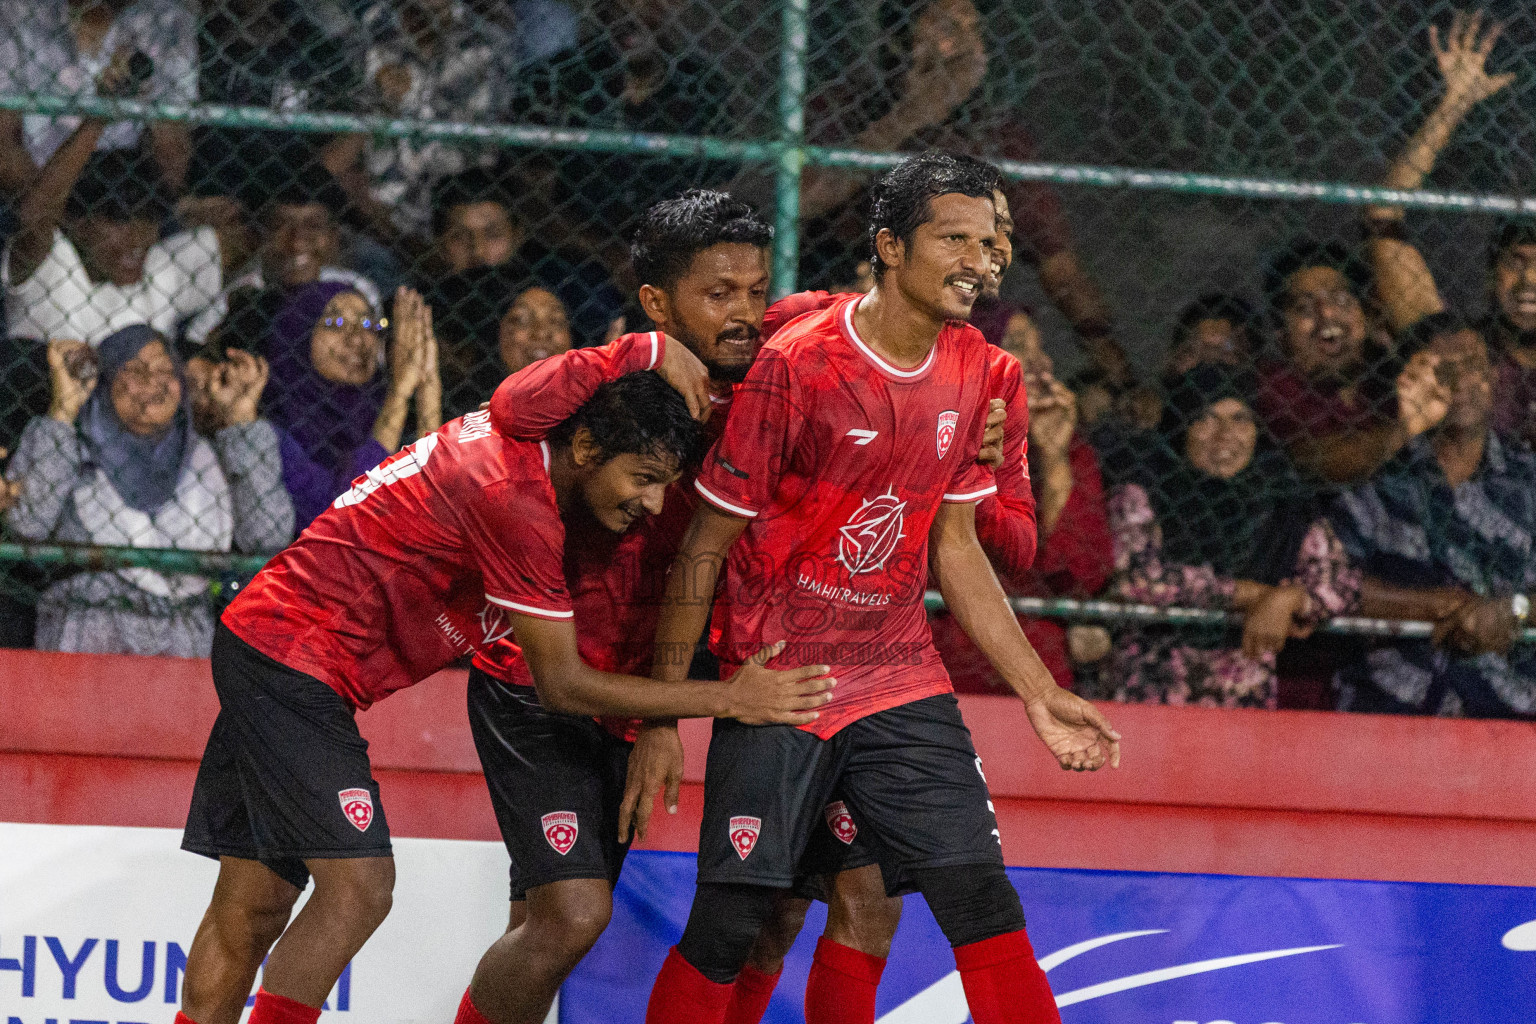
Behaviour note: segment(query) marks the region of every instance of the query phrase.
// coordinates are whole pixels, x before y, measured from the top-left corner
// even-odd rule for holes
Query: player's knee
[[[759,968],[771,973],[780,965],[803,928],[810,901],[783,893],[777,900],[770,916],[763,926],[753,946],[750,961]]]
[[[315,864],[311,866],[316,888],[313,898],[326,900],[331,912],[350,921],[358,930],[371,932],[383,922],[392,906],[395,871],[392,857],[339,859],[316,870]]]
[[[1001,865],[985,864],[932,869],[913,870],[911,874],[940,927],[953,947],[964,946],[1025,928],[1025,919],[1019,898]]]
[[[677,948],[684,959],[708,979],[721,984],[731,983],[747,961],[756,940],[772,912],[779,890],[755,885],[703,883],[698,887],[687,925]]]
[[[605,879],[577,879],[552,883],[529,891],[526,903],[527,922],[547,943],[578,959],[586,953],[602,934],[611,919],[612,907],[611,891]]]

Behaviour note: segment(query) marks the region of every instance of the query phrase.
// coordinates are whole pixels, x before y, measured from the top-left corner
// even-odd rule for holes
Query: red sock
[[[954,952],[965,992],[975,1024],[1060,1024],[1060,1016],[1044,972],[1040,969],[1025,930],[1020,930],[956,948]]]
[[[877,987],[887,960],[843,945],[822,936],[818,942],[805,993],[805,1016],[807,1024],[873,1024],[875,1019]]]
[[[467,989],[461,1001],[455,1020],[455,1024],[492,1024],[489,1020],[483,1016],[473,1004],[469,990]]]
[[[670,951],[653,987],[646,1016],[646,1024],[724,1024],[734,985],[711,982],[680,955],[674,946]]]
[[[732,997],[725,1018],[725,1024],[759,1024],[766,1011],[782,971],[769,974],[756,969],[749,964],[743,967],[734,984]]]
[[[253,1008],[247,1024],[317,1024],[321,1012],[319,1008],[312,1007],[292,999],[271,993],[262,988],[258,988]]]
[[[192,1019],[180,1011],[179,1010],[174,1019],[173,1024],[196,1024]]]

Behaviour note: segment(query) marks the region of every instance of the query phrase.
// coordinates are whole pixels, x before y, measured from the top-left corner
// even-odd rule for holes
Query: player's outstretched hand
[[[629,758],[625,790],[619,813],[618,838],[621,843],[629,841],[632,830],[635,841],[644,840],[657,792],[664,789],[667,812],[674,815],[677,811],[684,764],[684,754],[676,723],[662,723],[647,723],[641,727]]]
[[[700,359],[681,342],[669,336],[664,336],[666,340],[664,355],[656,371],[685,398],[691,415],[696,419],[702,421],[707,419],[712,409],[710,400],[708,371]]]
[[[727,716],[751,725],[787,724],[802,725],[815,721],[820,715],[814,710],[831,701],[836,680],[828,675],[830,667],[826,665],[805,666],[786,670],[768,669],[765,664],[782,651],[785,644],[781,641],[759,651],[727,681],[729,689]]]
[[[1028,716],[1037,734],[1065,770],[1095,771],[1107,762],[1118,769],[1120,757],[1119,743],[1121,736],[1093,704],[1060,687],[1053,687],[1043,698],[1027,706]]]
[[[1007,414],[1004,399],[992,398],[990,402],[983,442],[978,455],[977,462],[995,469],[1002,465],[1004,458],[1004,427]]]

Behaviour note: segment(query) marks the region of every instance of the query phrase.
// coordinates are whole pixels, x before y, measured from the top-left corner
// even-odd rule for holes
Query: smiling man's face
[[[877,242],[886,246],[879,255],[888,268],[882,283],[895,286],[910,303],[939,320],[966,320],[993,269],[993,255],[997,233],[997,216],[992,198],[949,193],[934,197],[929,204],[930,217],[915,230],[910,244],[905,244],[888,231],[882,231]]]
[[[1345,275],[1333,267],[1315,266],[1300,269],[1287,278],[1284,305],[1282,310],[1285,348],[1293,364],[1305,377],[1337,376],[1360,362],[1366,330],[1364,309]]]

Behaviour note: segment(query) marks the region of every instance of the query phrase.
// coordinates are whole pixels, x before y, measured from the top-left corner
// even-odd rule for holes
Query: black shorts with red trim
[[[616,737],[591,718],[552,712],[542,707],[533,687],[507,684],[476,668],[471,669],[468,686],[468,708],[472,734],[479,754],[498,824],[511,859],[510,892],[512,902],[523,900],[527,891],[554,882],[573,879],[605,879],[612,887],[617,881],[629,846],[617,840],[619,810],[623,797],[631,744]]]
[[[716,720],[706,768],[705,803],[700,837],[699,882],[707,884],[749,884],[788,889],[808,885],[808,877],[859,866],[860,859],[879,863],[890,893],[908,890],[904,880],[912,869],[1003,863],[999,835],[980,761],[953,694],[940,694],[876,713],[854,722],[826,741],[790,726],[748,726],[729,720]],[[848,818],[828,809],[840,800]],[[850,837],[854,842],[843,843],[831,830]]]
[[[217,624],[212,646],[213,681],[221,703],[197,775],[181,848],[209,857],[227,856],[259,861],[300,889],[309,883],[304,860],[391,856],[388,826],[367,753],[368,745],[358,731],[353,708],[324,682],[273,660],[245,642],[221,623]]]

